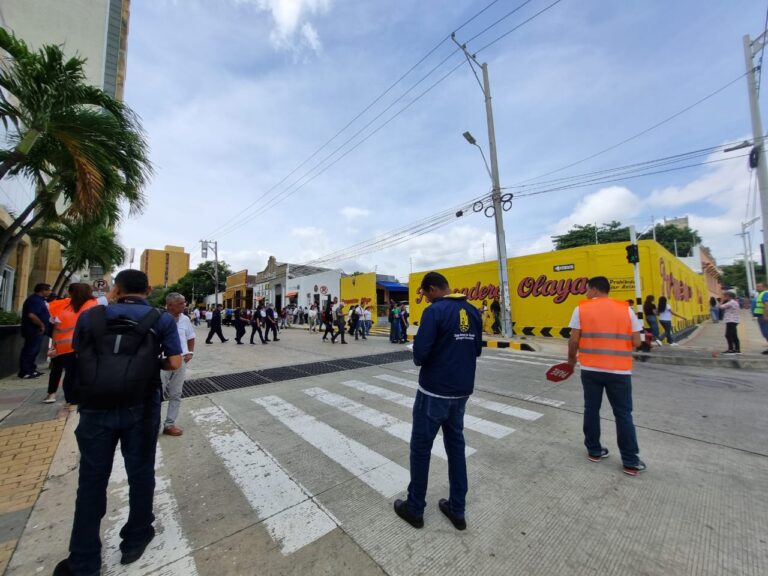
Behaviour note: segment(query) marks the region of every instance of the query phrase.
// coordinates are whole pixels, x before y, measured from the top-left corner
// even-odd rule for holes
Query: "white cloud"
[[[354,220],[359,218],[366,217],[370,215],[370,210],[362,208],[352,207],[345,207],[340,210],[340,213],[348,220]]]
[[[642,200],[626,187],[612,186],[597,191],[582,198],[570,214],[560,219],[552,228],[552,234],[560,234],[566,232],[575,225],[602,224],[615,220],[625,222],[635,217],[642,209]]]
[[[331,0],[234,0],[238,4],[247,4],[255,6],[259,10],[271,13],[274,26],[269,38],[276,49],[296,49],[297,35],[313,52],[318,52],[322,47],[316,30],[308,20],[309,17],[327,12],[331,4]]]

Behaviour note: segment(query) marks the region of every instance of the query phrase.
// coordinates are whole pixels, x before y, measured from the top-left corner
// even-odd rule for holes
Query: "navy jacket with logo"
[[[468,303],[465,296],[461,294],[452,294],[443,298],[435,300],[423,313],[414,345],[414,363],[421,367],[419,375],[419,384],[423,389],[436,395],[457,397],[468,396],[473,392],[476,364],[476,359],[482,352],[482,321],[478,310]]]

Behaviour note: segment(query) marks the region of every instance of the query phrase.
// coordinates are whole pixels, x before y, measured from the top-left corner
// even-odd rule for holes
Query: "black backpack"
[[[101,409],[110,409],[140,405],[148,402],[154,389],[160,386],[160,341],[152,327],[160,316],[160,311],[153,308],[138,322],[123,317],[107,320],[104,306],[96,306],[89,310],[90,330],[83,333],[78,345],[79,392],[82,408]]]

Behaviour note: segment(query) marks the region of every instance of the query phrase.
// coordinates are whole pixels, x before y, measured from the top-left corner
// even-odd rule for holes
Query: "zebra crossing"
[[[392,459],[392,453],[407,457],[412,422],[392,414],[413,408],[415,379],[375,372],[356,376],[360,379],[325,378],[320,387],[315,380],[291,393],[278,392],[243,398],[246,412],[258,417],[261,423],[270,422],[324,456],[323,466],[334,465],[347,472],[344,482],[353,482],[370,497],[387,503],[406,491],[410,478],[407,468]],[[276,550],[285,558],[345,526],[322,501],[324,497],[322,489],[316,494],[292,472],[290,463],[281,463],[280,453],[269,449],[268,429],[241,427],[242,414],[235,416],[209,398],[210,403],[189,410],[193,431],[202,446],[222,467],[215,480],[221,491],[236,489],[250,507],[254,523],[263,527]],[[104,573],[110,576],[149,574],[156,576],[195,576],[199,574],[193,546],[183,524],[163,453],[158,444],[155,506],[157,534],[139,563],[120,566],[119,531],[128,515],[128,485],[122,458],[116,457],[109,490],[112,511],[105,535],[106,560]],[[465,422],[473,446],[466,445],[466,457],[473,457],[486,443],[505,439],[515,432],[510,423],[531,423],[543,417],[539,412],[475,395],[468,404]],[[337,424],[336,413],[383,433],[382,437],[393,439],[397,448],[386,455],[364,444],[365,434],[350,436],[349,429]],[[441,462],[447,460],[442,438],[437,437],[432,452]],[[475,414],[476,410],[495,414],[496,422]],[[409,396],[399,392],[403,387],[410,391]]]

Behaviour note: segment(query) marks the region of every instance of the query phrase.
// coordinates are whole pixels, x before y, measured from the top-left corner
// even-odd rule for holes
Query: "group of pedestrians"
[[[665,296],[660,297],[657,306],[655,302],[655,296],[648,295],[643,304],[643,313],[649,328],[653,336],[653,341],[661,347],[665,338],[670,346],[675,346],[679,345],[673,339],[672,317],[684,319],[684,317],[674,312]],[[664,330],[664,334],[660,335],[659,323]]]
[[[392,300],[390,302],[388,318],[390,329],[390,333],[389,338],[391,343],[397,343],[399,344],[407,342],[407,331],[409,324],[409,312],[407,304],[401,303],[397,303]]]
[[[278,335],[279,325],[279,315],[271,305],[260,303],[256,309],[249,311],[242,309],[234,309],[233,314],[233,323],[235,330],[235,342],[239,345],[245,344],[242,340],[247,331],[247,326],[251,326],[250,344],[255,344],[254,337],[258,334],[260,343],[267,344],[272,334],[272,341],[279,341]],[[205,344],[212,344],[212,336],[217,336],[222,344],[228,341],[224,336],[222,330],[222,314],[223,306],[219,303],[211,313],[209,324],[209,331]]]

